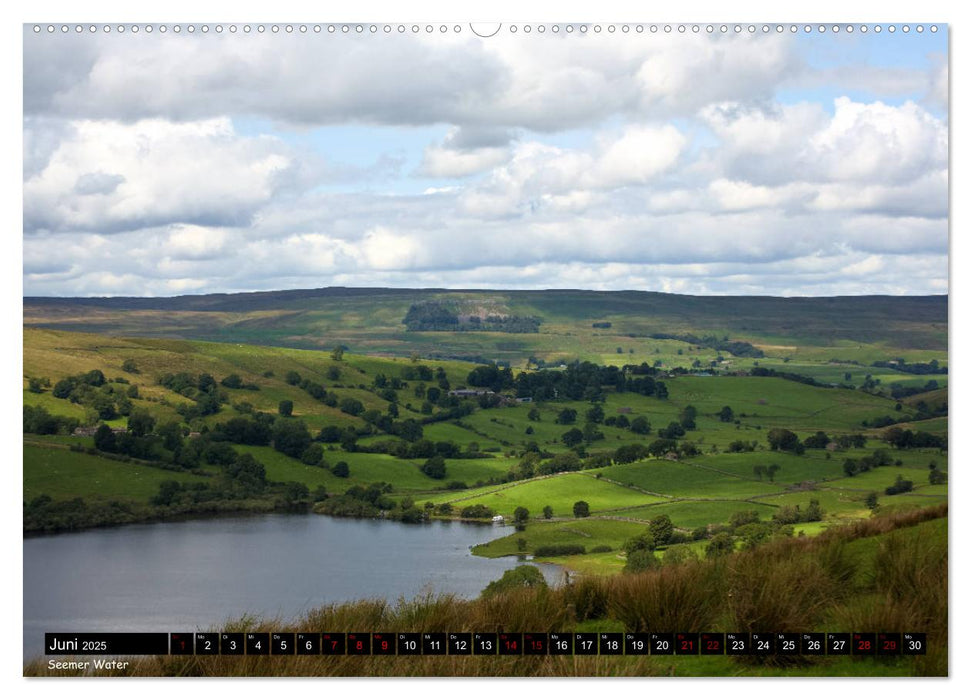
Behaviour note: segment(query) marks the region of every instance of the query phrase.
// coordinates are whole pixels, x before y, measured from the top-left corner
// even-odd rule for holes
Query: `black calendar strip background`
[[[700,633],[536,632],[185,632],[177,633],[45,633],[45,654],[51,656],[121,655],[126,656],[150,655],[345,656],[429,656],[434,655],[465,656],[595,655],[606,656],[679,655],[730,655],[877,656],[927,654],[926,634],[913,632],[785,633],[704,632]]]

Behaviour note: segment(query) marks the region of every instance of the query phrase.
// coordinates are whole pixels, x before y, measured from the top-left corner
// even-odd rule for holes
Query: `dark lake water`
[[[509,528],[454,522],[408,525],[392,521],[335,519],[320,515],[264,515],[127,526],[24,539],[24,659],[42,655],[44,632],[127,631],[168,632],[216,629],[227,620],[246,614],[289,619],[319,605],[376,596],[393,602],[402,596],[408,599],[428,589],[474,598],[488,582],[519,563],[515,558],[487,559],[470,555],[469,547],[508,533]],[[559,584],[563,575],[557,566],[539,565],[550,584]]]

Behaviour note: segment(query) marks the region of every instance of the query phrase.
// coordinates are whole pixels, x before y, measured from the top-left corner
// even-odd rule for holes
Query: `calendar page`
[[[565,22],[29,22],[23,25],[23,381],[23,676],[656,677],[935,677],[948,675],[949,26],[945,23]]]

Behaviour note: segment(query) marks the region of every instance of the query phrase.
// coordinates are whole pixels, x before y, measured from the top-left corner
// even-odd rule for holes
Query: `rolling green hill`
[[[24,410],[43,410],[74,425],[104,423],[124,432],[131,414],[148,414],[156,430],[175,424],[183,435],[176,450],[160,446],[160,437],[141,460],[96,450],[93,437],[25,433],[24,500],[42,514],[29,522],[44,522],[45,512],[59,528],[97,523],[103,510],[76,519],[47,512],[82,498],[88,510],[109,508],[105,523],[236,509],[323,508],[324,512],[378,515],[382,510],[391,518],[458,517],[464,508],[480,506],[479,514],[502,514],[509,522],[520,507],[530,511],[526,529],[520,535],[497,528],[497,543],[476,552],[483,555],[529,553],[546,544],[584,545],[587,555],[542,557],[577,570],[617,573],[626,564],[619,547],[661,515],[668,515],[685,545],[702,552],[711,534],[726,529],[736,513],[753,511],[772,533],[784,533],[787,518],[795,533],[817,534],[841,522],[869,518],[871,513],[947,502],[947,450],[939,447],[894,448],[883,440],[884,430],[870,427],[875,418],[892,417],[903,428],[947,438],[947,415],[925,416],[920,410],[946,410],[946,389],[919,394],[899,404],[892,397],[846,387],[822,386],[771,376],[663,374],[667,398],[606,390],[597,402],[576,399],[480,406],[479,400],[459,400],[440,390],[435,402],[427,400],[430,387],[466,387],[475,364],[445,359],[397,358],[326,351],[169,338],[125,337],[27,327],[24,331]],[[250,424],[260,416],[274,426],[304,423],[320,449],[311,464],[300,453],[284,454],[275,438],[244,445],[207,436],[218,435],[229,420]],[[857,435],[858,446],[771,450],[767,435],[771,429],[792,430],[800,441],[825,431],[828,440]],[[695,426],[659,453],[623,460],[618,450],[648,448],[690,406],[696,410]],[[266,485],[254,488],[233,483],[219,450],[237,462],[242,454],[259,463]],[[194,383],[201,375],[211,375],[217,410],[206,415],[191,410],[201,393],[164,379],[180,374]],[[567,430],[584,428],[588,411],[600,407],[602,420],[574,451],[565,444]],[[57,398],[62,379],[103,374],[104,384]],[[845,462],[867,462],[876,450],[885,450],[881,464],[848,477]],[[357,489],[355,499],[377,482],[383,494],[361,510],[362,501],[346,501],[345,491]],[[443,454],[444,477],[434,478],[423,471],[430,454]],[[419,424],[420,436],[401,437],[393,426]],[[648,434],[635,433],[626,426],[641,417],[651,424]],[[820,519],[800,520],[812,500],[821,508]],[[884,493],[899,477],[911,482],[911,490]],[[573,507],[579,500],[589,504],[589,517],[574,518]],[[341,437],[320,441],[322,428],[335,430],[337,436],[353,435],[352,445]],[[107,401],[115,415],[99,417],[96,401]],[[559,414],[573,408],[577,422],[562,425]],[[281,402],[292,402],[292,416],[278,416]],[[346,399],[359,403],[359,411],[342,410]],[[590,552],[595,543],[611,546],[611,552]],[[930,483],[932,464],[944,482]],[[728,422],[719,415],[726,405],[733,410]],[[202,450],[188,462],[178,454]],[[335,467],[343,461],[349,472],[342,477]],[[431,453],[410,454],[421,443]],[[874,510],[866,504],[871,493],[878,500]]]
[[[768,358],[830,363],[827,379],[860,372],[860,365],[903,357],[909,362],[947,359],[947,297],[839,297],[827,298],[701,297],[634,291],[603,292],[572,290],[513,291],[326,288],[322,289],[157,298],[24,298],[24,323],[30,326],[128,336],[166,337],[306,348],[329,348],[342,343],[356,353],[407,356],[416,351],[424,357],[501,360],[520,366],[531,356],[551,363],[580,358],[600,363],[661,362],[668,366],[687,358],[706,366],[729,354],[715,347],[720,341],[751,343]],[[495,318],[532,318],[539,323],[536,333],[488,331],[408,331],[404,321],[413,305],[443,304],[465,319],[472,314]]]

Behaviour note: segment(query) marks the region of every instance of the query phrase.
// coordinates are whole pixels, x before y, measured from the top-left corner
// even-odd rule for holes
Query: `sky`
[[[25,295],[148,296],[340,286],[633,289],[694,294],[798,295],[939,294],[948,292],[948,32],[774,31],[656,33],[603,26],[583,32],[506,26],[490,39],[464,31],[365,31],[278,32],[158,32],[52,32],[24,27],[23,287]]]

